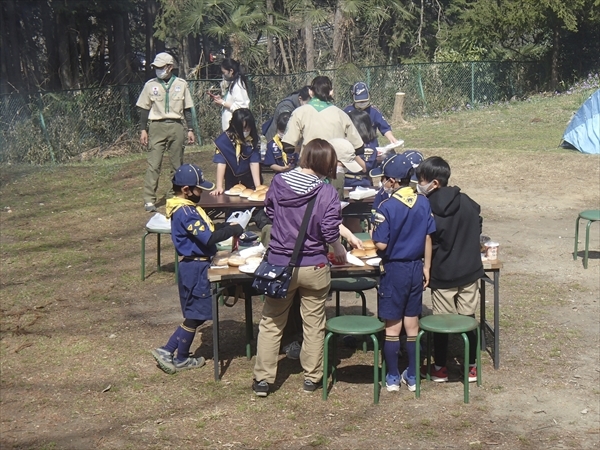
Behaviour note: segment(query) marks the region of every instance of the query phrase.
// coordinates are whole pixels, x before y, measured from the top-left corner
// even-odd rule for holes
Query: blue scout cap
[[[356,102],[367,101],[370,99],[369,95],[369,91],[366,83],[362,82],[358,82],[354,84],[352,89],[353,101]]]
[[[423,160],[423,154],[416,150],[410,149],[402,153],[404,154],[415,170],[411,177],[411,181],[419,182],[416,175],[416,169]]]
[[[382,175],[399,180],[407,177],[413,166],[404,154],[394,154],[385,159],[381,166],[370,171],[370,177],[376,177]]]
[[[188,186],[192,187],[194,186],[208,190],[213,190],[215,187],[214,183],[204,180],[202,170],[198,166],[191,164],[184,164],[178,168],[173,177],[172,183],[177,186]]]

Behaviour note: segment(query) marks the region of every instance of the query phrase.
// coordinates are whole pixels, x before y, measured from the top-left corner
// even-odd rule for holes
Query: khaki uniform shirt
[[[193,103],[192,98],[186,81],[176,76],[167,92],[165,88],[168,83],[164,84],[156,77],[146,82],[136,104],[138,107],[149,110],[149,120],[158,120],[167,119],[184,120],[184,109],[193,108]]]
[[[342,110],[332,105],[320,111],[308,103],[294,110],[287,125],[286,133],[281,140],[292,145],[297,145],[302,139],[302,150],[305,144],[316,138],[327,140],[337,138],[345,138],[352,144],[355,149],[359,148],[363,145],[363,141],[348,115]]]

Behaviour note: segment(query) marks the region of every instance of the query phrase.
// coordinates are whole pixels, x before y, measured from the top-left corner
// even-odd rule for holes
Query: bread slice
[[[365,250],[365,257],[372,258],[377,257],[377,251],[374,247],[373,249]]]
[[[247,188],[242,184],[241,183],[234,186],[228,191],[233,194],[235,193],[239,193],[238,194],[244,191]]]
[[[239,254],[233,254],[229,257],[228,261],[228,265],[231,266],[237,267],[238,266],[244,265],[246,262],[246,258],[241,257]]]
[[[366,250],[374,249],[376,248],[374,242],[371,240],[366,240],[362,242],[363,248]]]
[[[266,191],[268,188],[268,186],[264,185],[260,185],[256,187],[256,191]]]
[[[254,201],[264,201],[266,197],[266,191],[255,191],[253,194],[248,197],[249,200]]]
[[[255,192],[255,191],[249,188],[246,188],[241,192],[239,196],[244,198],[248,198],[249,196]]]
[[[350,253],[354,256],[358,257],[359,258],[363,258],[367,255],[366,254],[365,250],[357,249],[353,249]]]

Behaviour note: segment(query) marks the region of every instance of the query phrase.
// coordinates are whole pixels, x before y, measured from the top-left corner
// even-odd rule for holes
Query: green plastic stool
[[[380,378],[379,359],[379,340],[377,334],[384,330],[385,324],[375,317],[371,317],[355,315],[348,315],[331,318],[326,322],[326,329],[327,333],[324,343],[323,390],[323,400],[327,400],[328,392],[329,356],[329,344],[332,336],[337,334],[344,335],[369,335],[374,345],[374,403],[378,405],[381,386],[379,380],[383,380],[385,372],[385,361],[382,355],[381,377]],[[331,367],[332,385],[336,383],[335,348],[335,342],[334,342]]]
[[[477,347],[476,356],[477,378],[477,385],[481,387],[481,370],[480,327],[478,321],[472,317],[456,314],[441,314],[426,316],[419,320],[420,331],[417,337],[416,346],[416,358],[417,364],[420,364],[420,344],[422,335],[428,332],[427,347],[427,374],[426,379],[430,381],[430,366],[432,333],[454,334],[459,333],[462,335],[464,342],[464,403],[469,403],[469,382],[468,378],[469,372],[469,342],[466,332],[477,329]],[[420,368],[417,366],[416,383],[416,398],[420,398],[420,387],[421,383]]]
[[[362,315],[366,317],[366,298],[363,291],[375,288],[377,287],[377,281],[372,278],[359,277],[355,278],[335,278],[331,280],[330,292],[336,292],[336,316],[340,316],[340,292],[354,292],[361,297],[362,305]]]
[[[157,272],[161,272],[161,234],[171,234],[171,230],[161,229],[153,229],[145,228],[145,233],[142,238],[141,247],[141,280],[145,282],[145,245],[146,237],[151,234],[157,234]],[[175,279],[176,283],[178,282],[179,260],[179,256],[175,250]]]
[[[589,232],[591,224],[596,221],[600,221],[600,210],[587,210],[580,212],[576,220],[575,240],[574,249],[573,259],[577,260],[578,246],[579,224],[580,219],[588,220],[586,227],[586,235],[584,255],[583,263],[586,270],[588,267],[588,258],[589,236]]]

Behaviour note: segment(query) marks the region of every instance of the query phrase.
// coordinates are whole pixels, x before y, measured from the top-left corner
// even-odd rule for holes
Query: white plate
[[[224,191],[225,196],[226,195],[233,196],[239,196],[240,194],[240,192],[235,193],[231,193],[230,190],[226,190],[228,191]]]
[[[249,265],[245,264],[243,265],[238,267],[238,270],[241,272],[249,274],[254,274],[254,273],[258,267],[258,265]]]
[[[372,258],[367,260],[366,263],[367,264],[371,266],[379,266],[381,259],[380,257],[375,257],[377,258]]]
[[[365,264],[364,262],[357,257],[348,252],[347,255],[347,262],[350,264],[358,266],[364,266]]]

